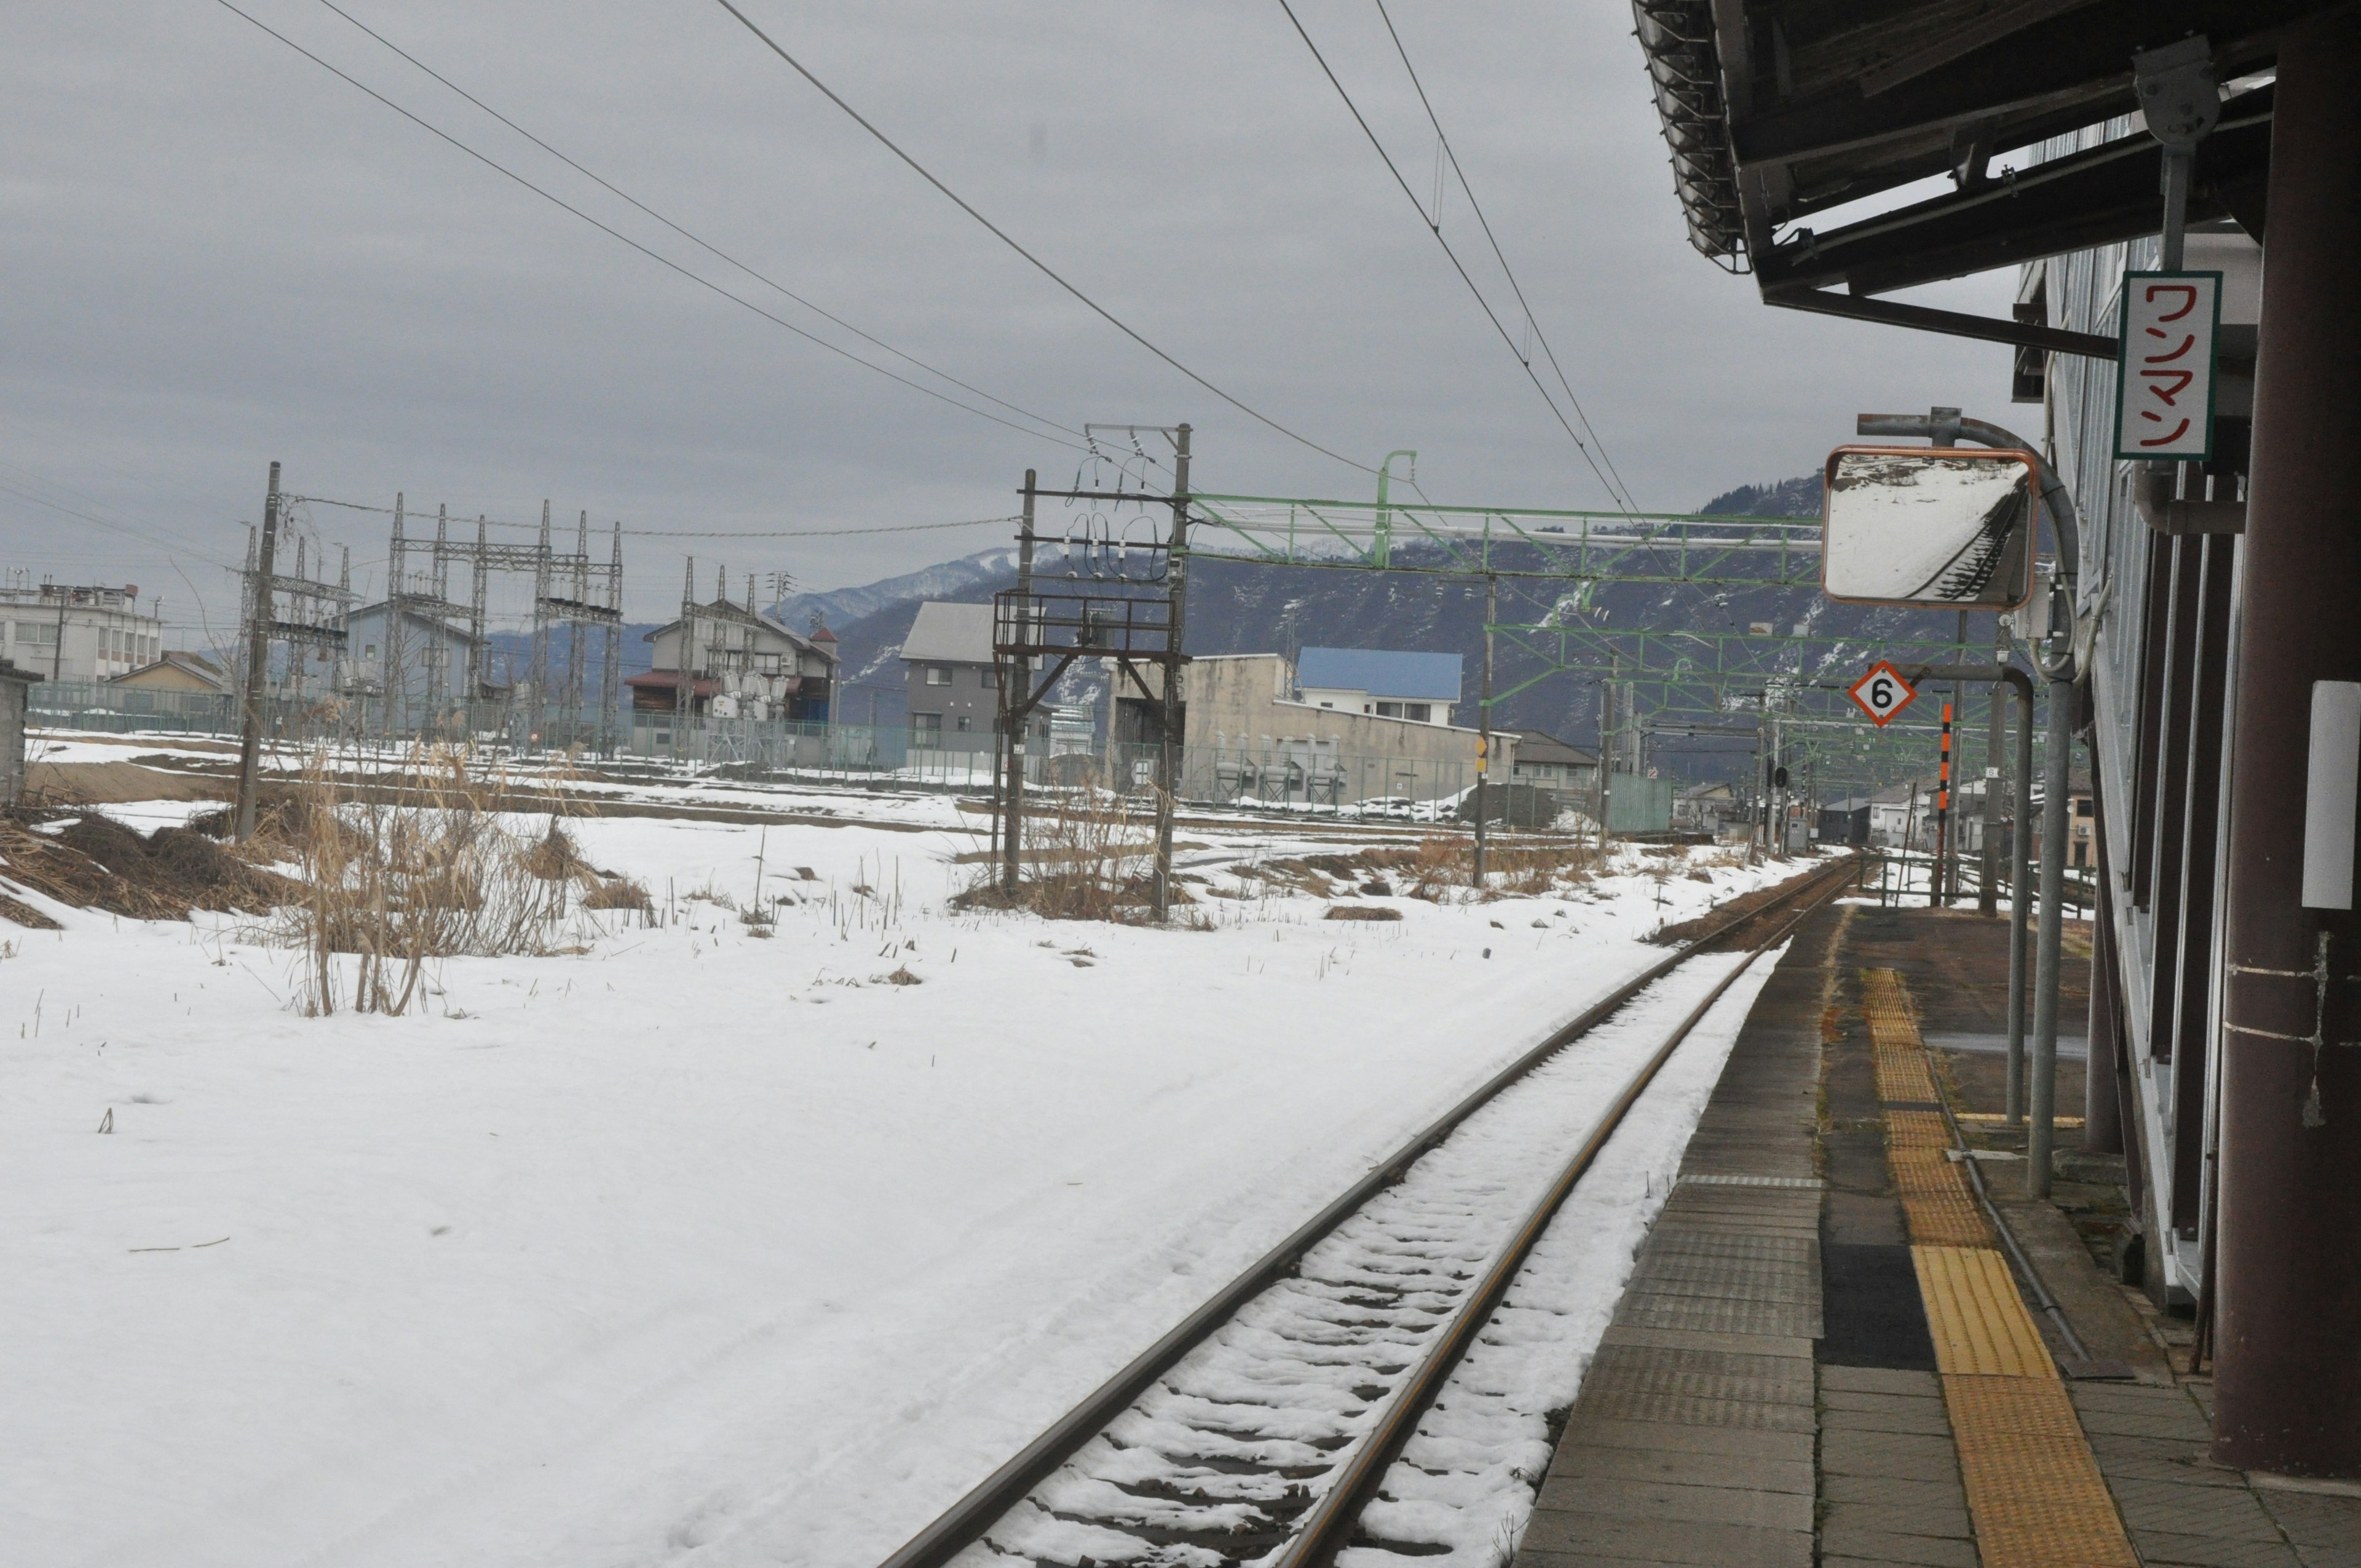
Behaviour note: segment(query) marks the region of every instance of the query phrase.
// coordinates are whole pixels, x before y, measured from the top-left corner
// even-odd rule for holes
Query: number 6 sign
[[[1850,697],[1878,727],[1883,728],[1916,699],[1917,693],[1890,663],[1880,660],[1849,691]]]

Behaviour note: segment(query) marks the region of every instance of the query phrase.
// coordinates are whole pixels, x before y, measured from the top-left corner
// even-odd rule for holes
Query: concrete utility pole
[[[1485,882],[1488,841],[1487,815],[1487,784],[1492,739],[1491,712],[1494,653],[1493,624],[1497,616],[1497,576],[1487,574],[1479,708],[1479,733],[1474,800],[1476,816],[1473,876],[1474,887],[1480,893]],[[1505,798],[1512,804],[1513,795]]]
[[[2352,510],[2361,488],[2361,303],[2353,288],[2361,246],[2361,96],[2352,91],[2351,62],[2361,54],[2361,17],[2345,8],[2293,24],[2280,39],[2268,192],[2269,214],[2246,532],[2237,554],[2244,600],[2238,608],[2221,1037],[2217,1379],[2213,1458],[2235,1467],[2304,1476],[2361,1478],[2361,1347],[2354,1325],[2361,1272],[2361,925],[2353,914],[2355,744],[2319,722],[2361,674],[2351,607],[2361,592],[2361,535]]]
[[[1182,664],[1185,627],[1186,549],[1191,427],[1183,422],[1175,432],[1175,463],[1170,547],[1167,559],[1168,615],[1160,743],[1156,864],[1153,878],[1153,910],[1158,921],[1167,918],[1170,905],[1173,827],[1183,739],[1181,732]]]
[[[234,840],[242,843],[251,838],[255,826],[258,784],[258,761],[263,729],[264,693],[269,646],[269,630],[275,615],[275,552],[280,521],[281,465],[276,460],[269,464],[265,509],[254,577],[249,586],[243,719],[234,824]]]

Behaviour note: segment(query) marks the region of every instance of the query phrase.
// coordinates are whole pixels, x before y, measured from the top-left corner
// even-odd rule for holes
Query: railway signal
[[[1878,727],[1883,728],[1902,712],[1918,695],[1889,662],[1881,660],[1850,688],[1848,696]]]

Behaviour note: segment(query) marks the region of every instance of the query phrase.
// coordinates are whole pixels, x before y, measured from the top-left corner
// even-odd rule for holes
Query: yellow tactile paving
[[[1917,1245],[1911,1247],[1940,1373],[2057,1378],[2058,1373],[2000,1253],[1989,1246]]]
[[[1962,1477],[1982,1568],[2138,1568],[2138,1563],[2062,1383],[2054,1378],[1949,1375],[1940,1378],[1960,1457]]]
[[[1907,1218],[1916,1268],[1982,1568],[2138,1568],[2138,1563],[2058,1372],[1959,1164],[1950,1159],[1950,1129],[1939,1111],[1886,1111],[1888,1162]],[[1905,984],[1894,970],[1862,970],[1862,1003],[1872,1036],[1880,1098],[1888,1102],[1939,1099]]]
[[[1994,1238],[1973,1197],[1961,1167],[1949,1158],[1950,1135],[1939,1112],[1889,1111],[1886,1114],[1889,1165],[1905,1212],[1911,1239],[1914,1243],[1963,1246],[1989,1245]]]
[[[1879,1099],[1887,1102],[1932,1102],[1938,1097],[1916,1022],[1898,972],[1888,968],[1862,970],[1862,1009],[1871,1036]]]
[[[1909,1160],[1897,1154],[1890,1158],[1913,1244],[1980,1248],[1991,1245],[1994,1238],[1984,1217],[1963,1181],[1959,1168],[1938,1154]]]

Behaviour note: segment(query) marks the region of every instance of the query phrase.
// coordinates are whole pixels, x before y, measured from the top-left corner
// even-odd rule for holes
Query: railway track
[[[1442,1549],[1361,1530],[1361,1515],[1419,1421],[1495,1313],[1550,1223],[1672,1054],[1745,970],[1855,875],[1851,859],[1795,879],[1637,975],[1475,1091],[1239,1276],[887,1559],[884,1568],[1032,1563],[1065,1568],[1134,1563],[1146,1568],[1324,1567],[1345,1544],[1422,1556]],[[1682,966],[1711,949],[1743,955],[1695,1002],[1695,986],[1665,985]],[[1534,1171],[1557,1166],[1537,1194]],[[1570,1152],[1566,1129],[1588,1127]]]

